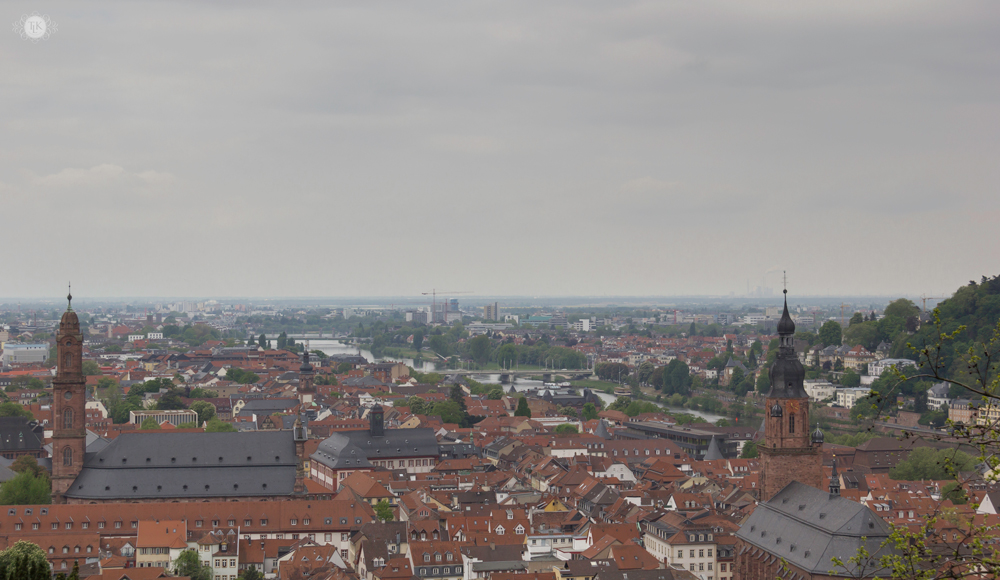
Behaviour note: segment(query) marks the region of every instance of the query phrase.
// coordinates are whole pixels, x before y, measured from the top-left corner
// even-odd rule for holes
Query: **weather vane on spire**
[[[786,271],[783,270],[783,293],[787,295],[787,278]]]
[[[71,289],[71,282],[68,282],[68,293],[67,297],[68,305],[67,310],[71,310],[71,302],[72,298]]]

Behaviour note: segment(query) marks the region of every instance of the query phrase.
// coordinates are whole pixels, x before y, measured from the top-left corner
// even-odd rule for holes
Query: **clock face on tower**
[[[73,396],[73,395],[71,391],[67,391],[64,393],[64,397],[67,401],[70,400]]]

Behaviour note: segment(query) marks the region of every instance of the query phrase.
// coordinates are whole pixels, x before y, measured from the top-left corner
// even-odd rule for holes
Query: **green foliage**
[[[224,422],[217,418],[213,418],[207,422],[205,431],[213,433],[222,432],[236,432],[237,430],[232,424]]]
[[[515,411],[514,416],[525,417],[530,418],[532,415],[529,407],[526,398],[523,397],[519,399],[517,407]]]
[[[416,330],[413,334],[413,348],[418,351],[422,349],[424,337],[424,333],[423,330]]]
[[[201,387],[196,387],[189,392],[189,398],[197,399],[206,398],[214,398],[218,397],[218,392],[213,390],[205,389]]]
[[[156,410],[179,410],[187,408],[183,401],[181,399],[181,390],[174,388],[170,388],[167,392],[161,395],[156,404]]]
[[[377,519],[382,522],[394,521],[395,517],[394,510],[387,500],[381,499],[374,507]]]
[[[842,340],[843,336],[842,332],[842,328],[840,324],[834,321],[826,321],[821,327],[819,333],[819,342],[827,346],[834,345],[838,346],[842,344]]]
[[[918,447],[913,449],[907,459],[901,462],[888,473],[892,479],[905,481],[928,480],[940,480],[953,478],[957,472],[971,470],[975,465],[975,460],[967,454],[959,451],[948,449],[936,450],[930,447]]]
[[[503,398],[504,392],[502,388],[497,387],[489,391],[487,398],[490,400],[499,400]]]
[[[751,441],[747,441],[744,445],[740,455],[741,458],[758,458],[758,443]]]
[[[598,411],[596,407],[593,403],[587,403],[583,406],[582,413],[583,419],[588,421],[593,420],[598,418]]]
[[[920,310],[915,303],[910,300],[901,298],[890,303],[886,308],[884,312],[885,317],[894,317],[904,319],[914,316],[918,316],[920,314]]]
[[[491,345],[491,340],[485,335],[480,335],[468,341],[469,356],[476,362],[480,364],[484,364],[490,359]]]
[[[199,427],[199,423],[193,421],[191,422],[187,422],[181,423],[176,426],[179,429],[195,429]]]
[[[862,431],[854,433],[848,433],[836,435],[824,429],[824,443],[853,447],[857,447],[865,442],[880,436],[879,434],[873,431]]]
[[[193,549],[183,550],[175,561],[175,574],[178,576],[187,576],[194,580],[212,580],[213,572],[211,567],[202,565],[197,552]]]
[[[241,384],[252,384],[257,382],[261,379],[257,374],[238,367],[231,367],[227,369],[225,377],[228,380]]]
[[[861,377],[852,369],[848,369],[843,374],[840,379],[840,384],[846,387],[858,387],[861,381]]]
[[[439,416],[443,423],[452,423],[461,425],[466,416],[459,404],[450,400],[449,401],[439,402],[434,404],[427,410],[426,414],[432,416]]]
[[[965,492],[957,481],[947,484],[942,490],[942,499],[951,500],[956,505],[964,505],[968,503],[968,498]]]
[[[18,403],[10,402],[0,403],[0,417],[22,417],[32,419],[33,415],[23,406]]]
[[[84,360],[82,364],[82,371],[85,376],[102,375],[100,367],[96,361],[90,360]]]
[[[622,363],[600,363],[595,366],[594,371],[599,378],[608,381],[618,381],[629,376],[629,367]]]
[[[451,353],[450,345],[444,335],[432,335],[429,341],[429,345],[430,349],[439,355],[447,358]]]
[[[51,580],[51,569],[44,551],[37,544],[22,540],[0,553],[0,580]]]
[[[16,476],[0,485],[0,505],[18,505],[47,504],[51,503],[51,484],[47,473],[36,474],[36,472],[30,469],[19,472]]]
[[[10,469],[16,473],[20,473],[26,471],[30,472],[35,477],[48,476],[48,471],[39,464],[35,458],[28,455],[19,456],[11,465]]]
[[[575,425],[565,423],[556,426],[553,431],[557,435],[570,435],[579,434],[579,431]]]
[[[861,312],[856,312],[851,318],[848,323],[850,327],[864,322],[864,316]]]
[[[250,565],[250,567],[240,573],[237,580],[264,580],[264,576],[254,565]]]
[[[140,427],[141,430],[155,430],[160,429],[159,423],[152,417],[147,417],[141,422]]]
[[[12,379],[11,384],[5,388],[5,392],[12,392],[20,390],[37,390],[45,388],[45,383],[40,379],[36,377],[19,376]]]
[[[191,404],[190,409],[194,411],[198,414],[198,425],[202,424],[210,420],[216,416],[216,409],[211,403],[204,401],[196,401]]]
[[[760,393],[767,393],[770,389],[769,372],[760,372],[756,380],[755,386],[755,390]]]
[[[662,389],[665,394],[670,395],[675,394],[689,395],[692,383],[692,379],[688,365],[680,360],[676,359],[670,362],[666,367],[662,376]]]

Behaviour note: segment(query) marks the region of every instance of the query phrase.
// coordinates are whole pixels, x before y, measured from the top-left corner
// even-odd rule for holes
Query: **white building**
[[[163,333],[157,332],[152,332],[147,335],[148,340],[162,340],[164,337]]]
[[[132,334],[128,335],[128,342],[134,342],[145,339],[145,335],[139,334]]]
[[[888,358],[869,363],[869,375],[877,377],[881,376],[882,373],[892,367],[900,369],[910,366],[911,367],[915,367],[916,365],[915,361],[907,359],[897,359]]]
[[[853,407],[857,400],[866,396],[872,391],[870,389],[860,388],[840,388],[836,390],[836,400],[838,405],[848,408]]]
[[[821,402],[835,395],[837,388],[833,383],[822,381],[804,381],[804,389],[809,396],[811,401],[816,402]]]
[[[588,317],[588,319],[583,319],[576,321],[571,324],[573,330],[579,332],[589,332],[591,329],[591,321]]]
[[[4,365],[23,364],[44,363],[48,360],[49,354],[49,344],[14,344],[6,343],[3,348],[3,355],[2,359]]]
[[[744,317],[744,324],[749,325],[756,325],[764,323],[767,317],[763,314],[749,314]]]

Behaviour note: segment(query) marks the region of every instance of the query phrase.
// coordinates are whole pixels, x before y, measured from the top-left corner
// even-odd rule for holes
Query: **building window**
[[[73,428],[73,408],[68,408],[64,410],[63,417],[63,428],[68,429]]]
[[[63,449],[63,466],[73,466],[73,450],[68,446]]]

